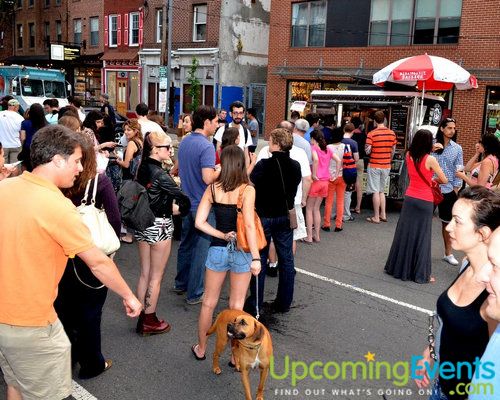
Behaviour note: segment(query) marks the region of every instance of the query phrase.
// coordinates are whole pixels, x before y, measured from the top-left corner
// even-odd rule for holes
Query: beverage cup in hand
[[[464,170],[464,165],[457,165],[456,168],[456,172],[463,172]]]

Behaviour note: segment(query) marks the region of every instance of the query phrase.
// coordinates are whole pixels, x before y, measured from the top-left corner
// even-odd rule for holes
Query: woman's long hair
[[[472,204],[474,211],[472,218],[477,230],[484,226],[488,227],[493,231],[500,226],[500,193],[488,189],[482,186],[477,185],[464,188],[459,194],[457,198],[468,201]]]
[[[82,157],[81,161],[83,168],[82,172],[78,175],[74,183],[73,187],[62,190],[66,197],[71,198],[77,195],[84,193],[87,182],[94,178],[97,172],[97,167],[96,154],[94,149],[94,145],[90,138],[85,133],[81,133],[82,140],[82,144],[81,148],[82,152]]]
[[[229,145],[222,150],[221,157],[221,172],[215,183],[221,187],[224,192],[229,192],[234,190],[243,184],[248,184],[249,180],[246,168],[245,155],[242,149],[235,145]]]
[[[35,103],[30,106],[29,111],[29,115],[28,119],[32,122],[32,126],[35,132],[47,125],[48,123],[45,117],[44,110],[41,104],[37,103]]]
[[[428,130],[424,129],[419,129],[416,133],[413,138],[410,146],[408,151],[416,166],[418,169],[418,166],[426,154],[428,154],[432,151],[433,141],[433,137],[432,133]]]
[[[318,144],[318,145],[323,152],[326,152],[327,148],[327,144],[323,134],[321,130],[318,129],[314,129],[311,133],[311,138],[313,138]]]
[[[235,145],[237,140],[239,136],[239,129],[234,127],[229,127],[225,129],[223,134],[220,148],[222,150],[226,147],[231,145]]]
[[[144,142],[141,130],[141,126],[136,118],[131,118],[124,122],[123,127],[125,131],[125,127],[129,127],[131,129],[135,132],[135,136],[131,139],[138,147],[140,151],[143,146],[143,142]]]
[[[496,137],[495,135],[491,134],[484,134],[481,139],[480,142],[482,145],[484,149],[484,156],[486,157],[490,155],[497,157],[497,159],[500,159],[500,142]]]

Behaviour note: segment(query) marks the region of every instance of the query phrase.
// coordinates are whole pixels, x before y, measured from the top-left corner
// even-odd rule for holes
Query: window
[[[16,4],[17,8],[22,8],[23,4],[23,0],[17,0]]]
[[[326,21],[326,0],[314,1],[299,3],[294,3],[292,7],[292,28],[291,47],[321,47],[325,45]]]
[[[76,44],[81,44],[82,40],[82,20],[80,19],[74,19],[73,21],[73,25],[74,37],[73,42]]]
[[[99,17],[91,17],[90,20],[90,45],[93,46],[98,46],[99,44]]]
[[[35,46],[35,25],[34,23],[30,23],[28,24],[29,30],[29,46],[30,48],[34,48]]]
[[[28,0],[28,7],[33,7],[34,5],[34,0]]]
[[[62,40],[62,25],[60,20],[56,20],[56,40],[59,44]]]
[[[45,46],[47,49],[50,45],[50,22],[45,22],[44,25],[44,32]]]
[[[46,7],[50,7],[50,0],[44,0],[44,6]]]
[[[156,43],[160,43],[162,42],[163,32],[163,9],[157,9],[156,12]]]
[[[116,15],[110,15],[109,18],[109,47],[117,47],[118,43],[118,16]]]
[[[61,0],[55,0],[55,2],[56,6],[60,6],[61,4]]]
[[[21,25],[17,25],[17,47],[20,49],[24,48],[23,47],[23,25],[19,24]]]
[[[422,44],[458,43],[462,0],[371,0],[371,11],[369,45],[376,46]]]
[[[207,5],[196,5],[193,9],[193,41],[206,41],[207,16]]]
[[[131,46],[135,46],[139,45],[139,12],[129,13],[129,24],[130,28],[129,35],[129,45]]]

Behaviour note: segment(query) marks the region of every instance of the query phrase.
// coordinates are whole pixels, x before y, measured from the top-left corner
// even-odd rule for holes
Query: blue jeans
[[[246,303],[246,307],[255,311],[255,303],[257,295],[258,299],[259,309],[261,309],[263,302],[264,288],[269,250],[269,243],[273,240],[277,252],[279,268],[279,280],[275,304],[278,309],[285,310],[289,309],[293,299],[295,272],[292,248],[293,244],[293,232],[289,224],[288,215],[283,217],[267,218],[261,218],[267,243],[267,245],[260,253],[262,269],[258,276],[259,290],[258,295],[256,294],[255,279],[253,275],[250,286],[251,294]]]
[[[181,242],[178,250],[177,273],[175,280],[175,287],[178,289],[183,289],[187,291],[186,300],[193,300],[198,298],[203,294],[204,288],[204,284],[205,264],[211,240],[210,236],[203,233],[195,228],[195,222],[196,210],[191,212],[182,219],[182,225]],[[215,218],[212,212],[208,215],[208,223],[215,227]]]

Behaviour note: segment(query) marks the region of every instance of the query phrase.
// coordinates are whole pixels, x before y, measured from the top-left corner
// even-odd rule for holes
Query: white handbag
[[[110,224],[104,210],[96,208],[95,204],[98,182],[98,173],[94,180],[93,194],[89,205],[87,201],[91,180],[87,184],[84,196],[82,200],[81,205],[77,207],[77,210],[80,214],[85,225],[89,228],[94,244],[107,255],[109,255],[117,251],[120,247],[120,242],[113,228]]]

